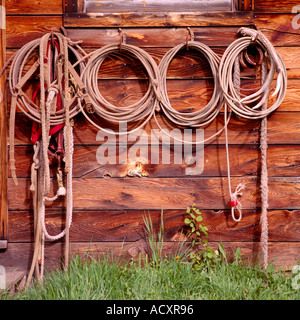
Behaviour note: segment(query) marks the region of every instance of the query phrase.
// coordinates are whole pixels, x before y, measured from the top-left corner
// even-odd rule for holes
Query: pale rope
[[[226,101],[231,110],[241,117],[248,119],[260,119],[265,117],[277,109],[283,100],[286,92],[287,82],[287,75],[283,60],[278,53],[266,38],[260,33],[252,29],[245,28],[241,28],[240,31],[245,36],[234,41],[225,51],[220,62],[219,73],[220,84]],[[261,46],[268,56],[267,58],[270,63],[270,69],[264,83],[258,91],[245,97],[240,100],[240,95],[239,90],[237,91],[233,83],[232,76],[233,67],[235,60],[242,51],[252,44],[257,33],[258,33],[257,43]],[[260,110],[260,108],[268,99],[272,85],[272,81],[276,72],[278,73],[275,92],[272,94],[276,96],[275,102],[268,108],[264,110]],[[251,106],[254,102],[258,103],[252,108]]]
[[[267,216],[268,204],[268,180],[267,157],[267,150],[268,146],[267,139],[267,116],[261,120],[261,128],[260,132],[261,136],[260,140],[261,158],[261,202],[262,204],[260,221],[261,225],[261,243],[263,258],[263,265],[266,270],[268,262],[268,220]],[[267,73],[267,63],[265,58],[262,63],[261,70],[261,83],[263,84],[265,80]],[[262,105],[262,109],[267,109],[267,102]]]
[[[27,279],[25,287],[27,289],[31,281],[33,274],[34,270],[36,270],[36,275],[38,280],[40,280],[40,276],[38,263],[38,259],[40,246],[39,247],[41,236],[41,225],[40,221],[39,200],[40,195],[38,192],[38,184],[39,176],[38,171],[40,167],[40,160],[42,160],[40,154],[40,143],[38,140],[34,146],[33,163],[31,169],[31,184],[30,189],[33,193],[33,207],[34,213],[35,241],[34,252],[32,262]]]
[[[230,194],[230,198],[231,214],[232,218],[235,222],[239,222],[241,220],[242,216],[242,205],[240,201],[238,200],[238,196],[242,196],[242,190],[246,189],[245,188],[245,185],[241,183],[238,184],[234,193],[232,193],[231,181],[230,166],[229,146],[227,125],[225,131],[225,141],[226,155],[227,171],[228,189]],[[240,78],[240,68],[239,57],[236,57],[235,61],[234,61],[233,84],[237,93],[240,94],[240,87],[241,83]],[[227,114],[227,105],[225,102],[224,121],[226,124]],[[235,210],[237,210],[239,214],[238,218],[236,218],[235,214]]]
[[[40,56],[27,72],[24,72],[24,68],[36,50],[38,49],[41,55],[44,52],[45,57],[45,43],[51,36],[51,32],[39,39],[36,39],[27,43],[12,56],[5,65],[6,68],[11,60],[11,64],[8,78],[9,86],[12,96],[10,115],[9,135],[10,149],[10,167],[14,183],[18,185],[16,174],[14,151],[14,131],[16,107],[17,107],[30,119],[38,123],[41,123],[46,120],[46,114],[39,109],[41,108],[28,98],[22,89],[24,85],[38,69],[40,69],[41,77],[41,81],[45,83],[44,71],[49,74],[49,63],[46,69],[44,61]],[[65,108],[53,114],[50,114],[49,126],[54,126],[65,122]],[[70,41],[67,44],[69,49],[74,55],[78,62],[74,65],[79,65],[80,73],[83,71],[85,63],[78,51],[73,48],[74,43]],[[70,118],[72,118],[80,112],[79,106],[74,103],[81,94],[79,91],[72,98],[70,105]],[[64,39],[69,40],[59,33],[53,33],[61,45]],[[56,65],[63,59],[64,54],[60,54],[56,59]],[[76,81],[80,90],[84,87]],[[41,97],[44,93],[41,85]],[[0,71],[0,75],[4,72],[5,68]],[[44,141],[46,141],[46,135],[44,131]],[[76,73],[73,67],[72,69],[72,73]],[[45,103],[41,100],[41,106]],[[48,74],[45,78],[49,79]],[[63,91],[61,88],[60,90],[61,94]],[[78,47],[78,46],[75,42],[75,46]]]
[[[224,95],[226,103],[233,111],[241,117],[249,119],[262,119],[261,132],[262,168],[261,188],[262,196],[262,213],[261,217],[262,231],[261,242],[262,240],[263,262],[264,268],[267,268],[268,256],[268,226],[267,219],[268,197],[268,181],[266,160],[267,152],[267,116],[278,108],[285,96],[287,84],[287,76],[285,67],[282,59],[270,42],[266,39],[262,33],[252,29],[242,28],[238,31],[245,37],[236,40],[226,49],[220,63],[219,74],[220,82]],[[261,69],[262,75],[261,88],[256,92],[240,99],[240,92],[236,88],[232,80],[232,72],[234,64],[239,55],[249,46],[253,44],[255,39],[265,52],[265,58]],[[268,98],[272,88],[272,81],[276,72],[277,72],[276,88],[272,96],[276,96],[275,102],[268,108]],[[270,64],[270,70],[267,74],[267,60]],[[253,108],[251,105],[255,102],[256,104]]]
[[[98,85],[98,76],[99,70],[104,60],[110,55],[119,53],[120,49],[120,44],[115,44],[107,45],[86,56],[90,56],[85,68],[81,76],[82,80],[88,91],[87,101],[85,101],[86,107],[92,105],[96,114],[107,121],[117,123],[128,122],[137,123],[141,122],[137,127],[129,131],[115,132],[119,135],[124,135],[135,132],[144,126],[151,118],[158,106],[158,102],[161,98],[160,87],[160,74],[157,65],[152,57],[145,51],[135,46],[122,43],[122,53],[139,60],[144,67],[147,73],[149,81],[149,86],[144,96],[137,102],[131,105],[120,108],[107,101],[100,93]],[[80,103],[79,105],[82,113],[93,126],[106,133],[110,132],[96,124],[86,113]]]
[[[48,201],[53,201],[57,199],[57,197],[51,198],[49,198],[43,197],[40,204],[41,218],[41,225],[46,239],[53,241],[57,240],[65,236],[67,229],[71,227],[72,221],[72,211],[73,209],[72,204],[73,200],[72,193],[72,170],[73,164],[72,166],[73,144],[73,131],[72,126],[70,132],[70,137],[69,150],[66,150],[67,155],[68,153],[70,154],[70,158],[69,173],[67,176],[68,181],[67,182],[67,210],[66,217],[67,215],[66,225],[65,229],[58,234],[56,235],[50,235],[47,230],[45,222],[45,201],[50,200]],[[43,182],[44,176],[42,170],[41,171],[41,179]],[[66,136],[66,131],[64,127],[64,133]]]
[[[34,198],[38,204],[34,204],[36,224],[36,231],[34,254],[30,271],[27,280],[26,289],[29,285],[35,268],[38,280],[42,279],[44,271],[45,239],[57,240],[67,234],[72,222],[72,167],[73,145],[73,130],[70,126],[70,117],[74,117],[73,106],[71,115],[70,106],[77,100],[77,96],[82,96],[83,85],[74,69],[68,60],[68,44],[65,38],[58,36],[58,41],[62,52],[64,71],[64,79],[65,89],[60,86],[62,79],[62,64],[56,58],[58,82],[56,79],[51,85],[49,75],[51,70],[45,67],[40,70],[41,74],[45,73],[45,77],[41,75],[41,88],[45,87],[43,83],[47,83],[48,96],[45,104],[41,103],[41,108],[45,109],[40,116],[40,121],[44,130],[44,135],[41,142],[38,146],[42,145],[39,149],[35,148],[34,157],[34,165],[32,165],[32,180],[31,189],[34,193]],[[62,173],[60,169],[57,175],[58,189],[53,198],[44,196],[46,190],[50,185],[50,175],[45,174],[49,169],[48,153],[49,139],[48,133],[51,125],[59,123],[51,123],[51,119],[56,118],[51,115],[51,108],[54,100],[58,93],[58,88],[63,97],[63,109],[58,112],[66,124],[64,128],[65,144],[65,160],[68,171],[67,176],[67,189],[66,227],[60,234],[53,236],[48,233],[45,223],[45,201],[55,201],[58,197],[66,194],[66,191],[62,183]],[[78,85],[78,92],[71,102],[69,87],[69,71],[72,78],[73,83]],[[46,56],[45,48],[49,38],[43,36],[40,42],[40,60]],[[35,179],[34,171],[37,167],[37,156],[39,150],[40,152],[39,171],[39,178]],[[22,79],[18,84],[21,88],[28,78],[33,74],[34,68],[32,68],[32,72],[27,73],[27,77]],[[41,271],[39,271],[39,266],[38,261],[41,266]],[[47,152],[47,158],[43,153]],[[41,95],[43,95],[43,90],[41,89]],[[69,239],[66,242],[68,246]],[[66,259],[68,260],[69,253]],[[44,97],[46,96],[44,91]]]
[[[199,127],[203,127],[211,123],[218,115],[223,105],[223,96],[219,86],[218,71],[220,59],[209,47],[202,43],[197,41],[188,41],[185,43],[179,44],[171,49],[164,55],[159,64],[159,68],[161,75],[161,98],[160,105],[161,109],[168,119],[174,123],[181,126],[186,126],[198,128]],[[187,46],[199,52],[206,58],[210,66],[214,82],[214,88],[212,96],[209,102],[201,109],[197,111],[188,113],[176,111],[171,105],[167,91],[166,78],[168,67],[177,53],[181,50],[186,48]],[[202,144],[218,136],[225,129],[230,119],[230,115],[221,129],[211,136],[203,140],[194,142],[183,140],[171,135],[161,127],[154,112],[154,118],[157,125],[162,132],[174,140],[188,144]]]

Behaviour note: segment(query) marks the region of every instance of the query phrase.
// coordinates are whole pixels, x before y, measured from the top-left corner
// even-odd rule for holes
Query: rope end
[[[65,196],[66,195],[66,191],[65,187],[59,187],[57,191],[57,195],[60,196]]]

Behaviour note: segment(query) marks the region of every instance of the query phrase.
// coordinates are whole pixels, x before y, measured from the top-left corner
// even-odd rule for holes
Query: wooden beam
[[[2,95],[2,100],[0,103],[0,248],[3,249],[6,242],[7,236],[8,205],[7,204],[7,147],[6,124],[6,116],[5,93],[5,73],[0,79],[0,88]],[[0,53],[0,70],[2,69],[5,63],[6,52],[5,29],[5,0],[1,0],[1,15],[0,20],[1,18],[0,41],[1,48]]]
[[[205,26],[232,26],[253,25],[253,12],[244,12],[239,12],[170,12],[143,12],[121,13],[92,13],[86,14],[82,13],[66,12],[64,16],[64,27],[94,27],[103,27],[107,28],[112,27],[164,27]]]

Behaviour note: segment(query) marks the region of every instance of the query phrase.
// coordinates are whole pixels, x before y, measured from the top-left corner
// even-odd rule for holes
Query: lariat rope
[[[268,197],[268,178],[266,158],[267,158],[267,116],[277,109],[283,100],[286,92],[287,82],[287,76],[285,67],[281,57],[266,37],[259,31],[243,27],[238,31],[243,37],[234,41],[225,51],[222,57],[219,68],[219,75],[220,83],[225,99],[225,122],[228,107],[236,114],[242,118],[251,119],[261,119],[261,137],[260,141],[261,147],[261,200],[262,204],[261,219],[261,244],[263,259],[263,265],[266,270],[268,259],[268,224],[267,219]],[[247,96],[242,96],[239,89],[241,85],[237,82],[239,70],[237,62],[244,50],[255,43],[258,44],[264,52],[261,69],[261,85],[259,89],[253,93]],[[241,210],[241,204],[236,197],[242,195],[241,191],[245,188],[241,183],[233,194],[231,191],[228,144],[227,129],[225,127],[227,157],[228,177],[228,184],[230,195],[230,205],[232,209],[232,216],[235,221],[239,221],[242,215]],[[275,90],[272,94],[272,97],[276,97],[274,103],[268,107],[268,101],[270,94],[273,89],[272,82],[277,72],[276,86]],[[236,208],[239,213],[239,217],[235,218],[234,211]],[[269,72],[267,70],[267,63],[271,64]]]
[[[12,59],[9,75],[9,85],[12,95],[9,132],[10,150],[10,165],[13,180],[17,186],[14,152],[14,130],[16,109],[17,105],[22,112],[40,126],[42,139],[34,144],[34,153],[31,171],[31,182],[30,189],[33,193],[33,202],[35,221],[35,244],[33,258],[26,285],[28,287],[35,269],[38,280],[42,280],[44,265],[44,246],[45,240],[54,241],[66,236],[65,255],[65,268],[68,269],[69,255],[69,230],[72,220],[72,169],[73,147],[73,131],[71,119],[79,113],[80,109],[77,102],[85,95],[85,87],[69,59],[69,50],[78,62],[77,69],[82,72],[85,64],[77,50],[72,47],[78,48],[78,44],[70,41],[67,37],[59,33],[48,33],[41,38],[28,43],[15,53]],[[59,131],[63,127],[64,133],[64,156],[66,179],[66,189],[63,185],[63,172],[59,165],[57,172],[58,189],[53,197],[49,196],[51,183],[49,158],[50,132],[58,132],[58,147],[57,152],[62,152],[61,148],[62,140]],[[45,225],[45,203],[54,201],[61,196],[66,196],[66,228],[57,235],[50,235]],[[39,69],[39,80],[40,102],[38,107],[24,92],[22,87]],[[24,73],[25,64],[37,49],[39,53],[39,58],[31,67],[28,72]],[[62,102],[62,109],[55,108],[59,98]],[[36,132],[35,141],[39,138]],[[51,41],[54,48],[50,49]],[[61,153],[57,157],[61,160]],[[42,268],[39,272],[39,263]]]

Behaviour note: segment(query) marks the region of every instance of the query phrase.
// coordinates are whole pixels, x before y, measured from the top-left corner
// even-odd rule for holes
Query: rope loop
[[[190,27],[187,27],[186,42],[186,50],[189,50],[189,38],[190,36],[190,41],[194,41],[194,33]]]
[[[140,48],[132,45],[127,44],[121,40],[120,44],[115,44],[107,45],[97,50],[92,53],[81,76],[82,81],[87,89],[88,97],[85,102],[88,103],[87,113],[84,109],[79,98],[78,100],[81,111],[88,121],[95,127],[104,132],[109,132],[93,121],[87,114],[90,109],[101,118],[114,123],[126,122],[129,123],[136,123],[137,125],[134,129],[127,131],[115,132],[119,135],[125,135],[136,131],[143,127],[151,118],[154,113],[161,95],[160,84],[160,75],[159,70],[155,61],[147,52]],[[121,43],[122,49],[122,54],[131,58],[135,58],[141,62],[147,73],[149,80],[149,86],[144,96],[138,101],[128,106],[120,108],[111,103],[104,98],[99,90],[98,83],[98,78],[99,70],[104,60],[111,55],[115,55],[119,50]],[[124,37],[121,29],[121,39]]]

